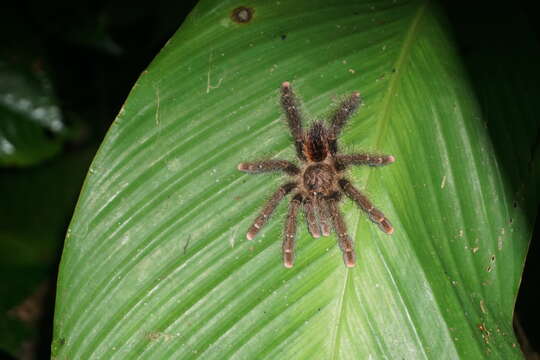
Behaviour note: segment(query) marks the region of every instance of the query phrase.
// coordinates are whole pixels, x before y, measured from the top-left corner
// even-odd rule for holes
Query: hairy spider
[[[238,164],[238,170],[253,174],[276,171],[283,171],[293,179],[282,185],[270,198],[247,232],[247,239],[252,240],[266,223],[280,201],[289,193],[293,193],[285,223],[283,245],[283,265],[288,268],[293,267],[296,229],[296,220],[299,209],[302,205],[310,234],[315,238],[329,235],[331,226],[335,229],[346,267],[355,266],[355,254],[353,242],[347,233],[346,225],[338,205],[343,193],[353,200],[381,230],[388,234],[393,234],[393,228],[382,212],[373,206],[369,199],[353,186],[344,176],[344,171],[350,166],[360,165],[377,166],[386,165],[395,162],[394,156],[362,153],[350,154],[339,154],[337,140],[344,125],[361,103],[360,93],[354,92],[342,102],[331,117],[329,127],[320,122],[314,122],[306,132],[303,128],[297,100],[288,81],[281,84],[281,102],[294,142],[297,155],[302,164],[300,167],[286,160],[267,160]]]

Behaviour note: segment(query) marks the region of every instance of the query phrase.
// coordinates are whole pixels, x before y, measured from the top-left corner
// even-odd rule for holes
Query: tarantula
[[[238,164],[238,170],[253,174],[276,171],[282,171],[291,177],[291,181],[284,184],[273,194],[247,232],[247,239],[252,240],[266,223],[280,201],[288,194],[293,192],[284,229],[284,237],[282,246],[284,267],[290,268],[293,266],[296,229],[296,220],[299,209],[302,205],[310,234],[315,238],[329,235],[331,226],[336,232],[346,267],[355,267],[355,252],[352,240],[347,233],[346,225],[338,205],[343,193],[353,200],[381,230],[388,234],[392,234],[394,229],[382,212],[373,206],[369,199],[353,186],[344,176],[344,171],[350,166],[360,165],[377,166],[385,165],[395,162],[395,157],[388,155],[376,155],[364,153],[346,154],[339,154],[337,139],[346,122],[361,104],[360,92],[354,92],[340,104],[331,117],[329,127],[316,120],[306,132],[303,128],[297,100],[288,81],[281,84],[281,103],[293,138],[297,156],[302,163],[300,167],[286,160],[265,160],[257,162],[246,162]]]

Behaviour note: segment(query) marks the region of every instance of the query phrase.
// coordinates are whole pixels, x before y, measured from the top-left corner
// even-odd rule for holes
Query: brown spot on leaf
[[[242,6],[241,6],[234,9],[231,14],[231,18],[234,22],[238,23],[243,24],[249,23],[252,20],[254,12],[255,12],[253,8]]]
[[[483,340],[484,340],[485,344],[489,345],[489,344],[491,333],[488,329],[484,323],[482,323],[477,325],[478,329],[481,331]]]

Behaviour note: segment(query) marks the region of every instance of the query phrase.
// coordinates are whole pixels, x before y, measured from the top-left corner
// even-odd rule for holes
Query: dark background
[[[45,78],[60,109],[68,131],[57,133],[44,129],[45,139],[60,144],[59,150],[47,159],[31,166],[8,165],[0,169],[0,234],[14,234],[15,243],[0,237],[0,334],[0,359],[49,359],[50,355],[56,274],[64,236],[90,161],[137,78],[181,24],[196,2],[159,0],[145,3],[134,1],[113,0],[68,2],[64,0],[54,0],[49,2],[29,1],[7,8],[0,8],[0,62],[14,64]],[[539,98],[540,71],[539,30],[534,24],[535,8],[533,1],[515,1],[511,3],[443,1],[442,7],[446,13],[467,70],[481,102],[485,97],[482,89],[491,72],[514,79],[527,78],[524,92],[514,95],[522,101],[537,102]],[[535,287],[538,271],[538,226],[537,221],[517,302],[515,325],[522,347],[529,359],[538,359],[538,313]],[[496,148],[504,162],[505,148]],[[39,243],[29,240],[40,231]],[[51,203],[58,204],[54,209],[49,208]],[[540,139],[536,133],[536,147]],[[22,235],[16,231],[26,229]]]

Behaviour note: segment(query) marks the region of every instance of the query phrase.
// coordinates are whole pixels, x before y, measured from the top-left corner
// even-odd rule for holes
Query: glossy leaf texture
[[[505,154],[524,172],[508,172],[496,155],[490,136],[490,127],[452,41],[447,23],[435,5],[425,1],[334,1],[254,2],[247,5],[253,17],[245,23],[235,23],[231,16],[239,1],[202,0],[137,82],[109,132],[91,166],[65,241],[58,285],[53,347],[54,358],[243,359],[440,359],[521,358],[512,327],[512,314],[535,213],[525,212],[537,198],[528,196],[539,174],[531,179],[531,138],[511,132],[502,142],[524,141],[527,159],[518,149]],[[343,201],[342,208],[358,254],[356,268],[345,269],[334,235],[317,239],[309,237],[304,219],[300,217],[295,268],[286,270],[281,264],[281,241],[286,202],[282,203],[266,227],[252,243],[245,239],[245,232],[267,198],[287,177],[278,175],[247,175],[235,170],[239,162],[272,157],[294,159],[291,140],[279,109],[278,88],[283,81],[290,81],[303,100],[305,119],[323,118],[341,97],[359,90],[366,103],[349,123],[341,139],[344,152],[369,151],[395,155],[396,163],[383,168],[355,168],[347,175],[393,221],[395,234],[385,236],[351,201]]]
[[[2,11],[2,21],[0,25],[0,41],[3,45],[0,49],[0,167],[23,167],[32,166],[43,162],[60,153],[64,141],[75,138],[73,124],[68,125],[60,106],[55,87],[55,73],[49,62],[49,55],[45,49],[42,32],[36,37],[36,31],[18,11],[15,7],[5,7]]]
[[[67,132],[66,125],[62,115],[49,78],[40,61],[37,58],[33,64],[16,64],[0,60],[0,166],[27,166],[39,163],[46,159],[50,158],[59,152]]]

